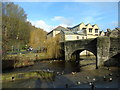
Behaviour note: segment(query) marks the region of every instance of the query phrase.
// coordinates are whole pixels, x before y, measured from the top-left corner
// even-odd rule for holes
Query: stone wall
[[[96,39],[88,39],[86,40],[82,40],[70,41],[64,42],[65,58],[65,60],[68,61],[71,59],[72,54],[76,53],[77,51],[78,53],[78,54],[83,51],[86,50],[90,51],[91,52],[95,54],[93,55],[96,55],[95,51],[96,53]]]
[[[97,57],[98,65],[100,66],[104,65],[104,61],[108,60],[109,58],[109,54],[110,42],[110,38],[108,37],[100,37],[98,38],[97,39]]]
[[[96,57],[96,66],[103,66],[105,62],[109,60],[114,56],[120,53],[120,46],[119,48],[120,42],[120,38],[116,38],[110,37],[104,36],[106,37],[99,37],[95,39],[79,40],[74,41],[70,41],[64,42],[65,59],[67,61],[71,60],[73,54],[75,58],[77,58],[80,52],[85,51],[83,50],[87,50],[93,53]],[[116,64],[116,61],[115,62]]]

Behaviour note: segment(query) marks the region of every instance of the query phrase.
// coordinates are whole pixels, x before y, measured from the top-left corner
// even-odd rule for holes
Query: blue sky
[[[86,24],[88,23],[93,24],[97,24],[100,28],[102,30],[106,31],[107,28],[113,29],[117,27],[118,25],[118,2],[15,2],[15,4],[17,4],[22,7],[25,11],[26,15],[27,13],[27,18],[31,23],[37,27],[38,27],[42,28],[48,32],[52,30],[54,28],[60,25],[66,27],[74,26],[82,22],[84,22]]]

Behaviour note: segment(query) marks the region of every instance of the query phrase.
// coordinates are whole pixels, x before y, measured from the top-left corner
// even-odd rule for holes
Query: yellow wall
[[[91,35],[87,35],[87,39],[92,38],[97,38],[99,36]]]
[[[103,32],[101,32],[100,36],[105,36],[105,33]]]
[[[86,28],[87,27],[83,24],[85,23],[83,23],[79,25],[79,30],[82,30],[82,28]]]
[[[60,31],[53,31],[47,35],[47,38],[51,37],[55,37],[56,35],[60,33]]]
[[[95,33],[95,29],[98,29],[99,31],[99,28],[96,24],[93,28],[93,35],[98,34],[98,36],[100,31],[97,32],[99,33]]]
[[[48,34],[47,37],[48,38],[53,37],[53,32],[52,32]]]
[[[60,33],[60,31],[53,31],[53,37],[57,36],[55,35],[58,34]]]
[[[84,38],[85,40],[86,38],[86,36],[82,35],[65,35],[65,41],[74,40],[79,40]],[[78,37],[78,38],[77,39],[77,37]]]
[[[87,26],[83,23],[81,23],[81,24],[71,30],[73,30],[78,31],[84,29],[82,28],[86,28],[86,31],[87,37],[82,35],[78,35],[77,34],[75,35],[76,34],[72,35],[64,35],[66,36],[63,35],[61,36],[62,40],[61,38],[62,42],[64,40],[78,40],[77,37],[78,36],[80,40],[81,39],[84,39],[82,38],[83,36],[85,40],[85,38],[94,38],[98,37],[99,35],[99,31],[100,33],[99,27],[97,25],[91,26],[93,25],[89,24]],[[58,34],[61,32],[59,31],[54,31],[56,30],[52,31],[49,35],[48,33],[47,38],[51,37],[55,37],[57,33]],[[95,34],[95,29],[98,29],[98,33],[96,33]],[[92,28],[92,32],[89,32],[89,28]],[[95,35],[97,34],[97,36]],[[103,36],[103,33],[102,34]]]
[[[93,29],[92,32],[89,32],[89,28],[93,28],[92,25],[88,24],[86,28],[87,34],[93,34]]]
[[[99,37],[99,31],[100,33],[99,27],[97,25],[91,26],[93,25],[89,24],[87,26],[83,23],[78,26],[72,29],[73,30],[83,30],[81,29],[86,28],[86,32],[88,36],[88,34],[96,35],[97,34]],[[98,33],[96,33],[95,34],[95,29],[98,29]],[[92,28],[92,32],[89,32],[89,28]]]
[[[94,55],[92,52],[85,50],[81,52],[80,55]]]

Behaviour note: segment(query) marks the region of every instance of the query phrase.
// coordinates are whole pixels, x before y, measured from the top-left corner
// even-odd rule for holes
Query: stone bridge
[[[108,60],[112,57],[120,53],[120,46],[119,48],[120,42],[120,38],[104,37],[99,37],[94,39],[80,40],[70,41],[66,41],[62,43],[61,42],[62,48],[63,49],[65,53],[64,57],[65,55],[65,60],[67,61],[72,60],[73,56],[75,57],[75,60],[78,60],[80,56],[79,57],[80,52],[84,51],[82,50],[87,50],[93,53],[96,57],[96,68],[98,68],[98,66],[104,65],[104,62]]]

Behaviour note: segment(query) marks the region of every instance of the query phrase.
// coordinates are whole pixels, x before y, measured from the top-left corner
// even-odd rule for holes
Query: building
[[[86,39],[86,36],[83,30],[75,32],[76,31],[67,31],[61,30],[60,34],[61,36],[61,41],[60,39],[61,43],[63,41],[70,41],[75,40]]]
[[[98,24],[91,25],[90,23],[86,25],[82,22],[82,23],[79,24],[71,28],[69,26],[68,29],[72,30],[70,31],[75,31],[75,32],[83,30],[86,35],[86,38],[95,38],[99,36],[100,30],[98,26],[96,25]]]
[[[96,24],[92,25],[90,23],[86,25],[83,23],[81,23],[73,27],[69,27],[65,28],[61,26],[58,26],[58,27],[54,29],[50,32],[47,34],[47,38],[52,37],[54,37],[58,34],[60,34],[61,38],[61,41],[75,40],[84,39],[95,38],[101,35],[105,35],[104,34],[102,31],[100,35],[100,30],[98,26]]]
[[[111,31],[108,32],[110,33],[106,36],[111,37],[118,37],[116,38],[120,37],[120,28],[116,28]]]
[[[61,32],[61,30],[65,31],[69,31],[70,30],[61,26],[59,26],[57,27],[48,33],[47,34],[47,38],[54,37]]]
[[[98,36],[105,36],[106,35],[104,31],[102,31],[104,30],[100,31],[100,35]]]

